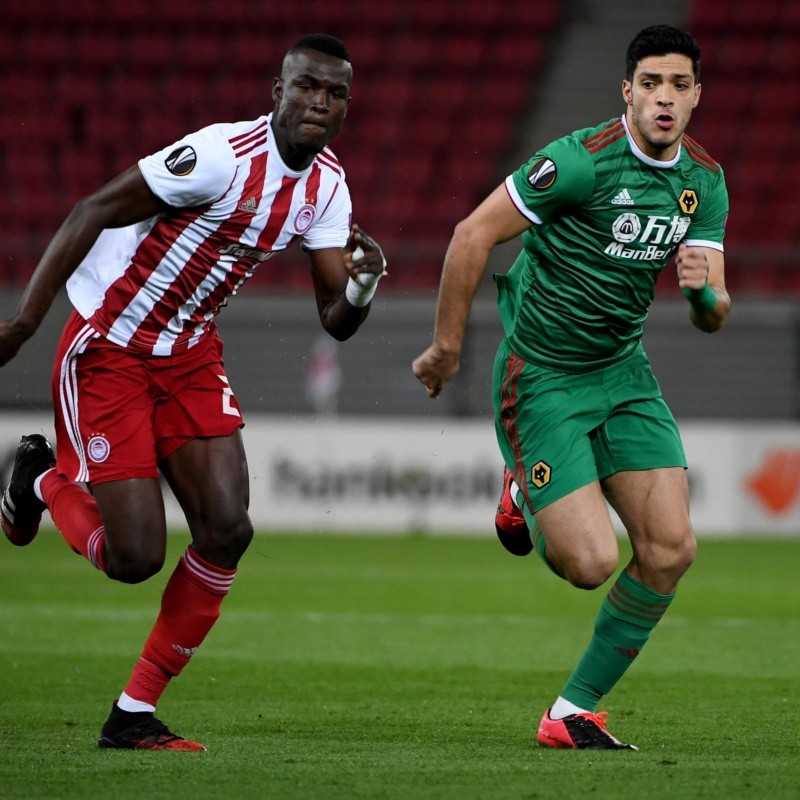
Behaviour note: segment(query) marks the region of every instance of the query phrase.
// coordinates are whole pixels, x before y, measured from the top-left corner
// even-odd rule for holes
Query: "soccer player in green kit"
[[[506,275],[495,275],[505,336],[497,353],[493,375],[496,435],[506,466],[503,491],[495,522],[499,539],[509,552],[524,556],[534,549],[553,572],[581,589],[597,588],[616,572],[620,553],[606,499],[627,528],[633,554],[602,602],[589,646],[555,701],[543,716],[536,736],[540,745],[559,748],[634,749],[606,731],[607,714],[596,707],[623,675],[672,601],[678,582],[695,558],[696,545],[690,521],[685,457],[680,436],[640,343],[659,272],[672,261],[694,325],[705,333],[720,329],[731,307],[724,281],[723,237],[728,204],[723,170],[684,130],[700,96],[700,49],[689,33],[663,24],[641,30],[628,47],[622,95],[627,107],[623,116],[554,141],[516,171],[455,229],[444,261],[432,345],[415,360],[412,370],[433,398],[457,371],[468,313],[492,247],[522,234],[522,251]]]

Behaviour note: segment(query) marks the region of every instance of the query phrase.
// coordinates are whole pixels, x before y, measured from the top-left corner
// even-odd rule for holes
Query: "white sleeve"
[[[235,157],[227,140],[215,124],[189,135],[169,146],[140,160],[138,165],[150,189],[167,204],[176,208],[193,207],[216,201],[230,188],[236,169]]]
[[[352,205],[349,190],[344,180],[340,180],[335,188],[333,196],[322,213],[303,236],[301,242],[303,247],[308,250],[314,250],[338,247],[343,248],[347,242],[352,216]]]

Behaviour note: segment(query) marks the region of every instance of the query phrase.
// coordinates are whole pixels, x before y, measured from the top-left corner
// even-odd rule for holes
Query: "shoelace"
[[[578,715],[593,722],[606,733],[606,729],[608,720],[608,712],[604,711],[592,713],[590,712],[582,713]]]

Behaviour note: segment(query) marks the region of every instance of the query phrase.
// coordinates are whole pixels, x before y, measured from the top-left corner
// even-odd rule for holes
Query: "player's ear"
[[[631,105],[632,103],[631,82],[626,79],[624,79],[621,86],[622,94],[624,100],[627,105]]]
[[[278,102],[282,98],[283,92],[283,81],[280,77],[273,78],[272,93],[272,97],[273,101]]]

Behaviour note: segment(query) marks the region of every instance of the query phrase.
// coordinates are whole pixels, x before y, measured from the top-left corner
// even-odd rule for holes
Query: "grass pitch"
[[[115,585],[71,553],[57,535],[46,531],[24,551],[0,544],[0,798],[144,798],[151,800],[276,798],[280,800],[566,798],[771,798],[800,798],[800,541],[701,541],[698,560],[683,582],[673,606],[628,674],[606,701],[612,732],[642,748],[639,753],[542,750],[534,745],[534,729],[585,646],[602,594],[581,592],[556,579],[535,557],[509,557],[491,538],[258,536],[244,560],[222,617],[198,655],[163,697],[158,714],[176,731],[206,743],[208,753],[156,753],[99,750],[94,743],[112,701],[123,686],[152,623],[164,582],[189,539],[183,534],[172,535],[167,569],[159,576],[140,586]]]

